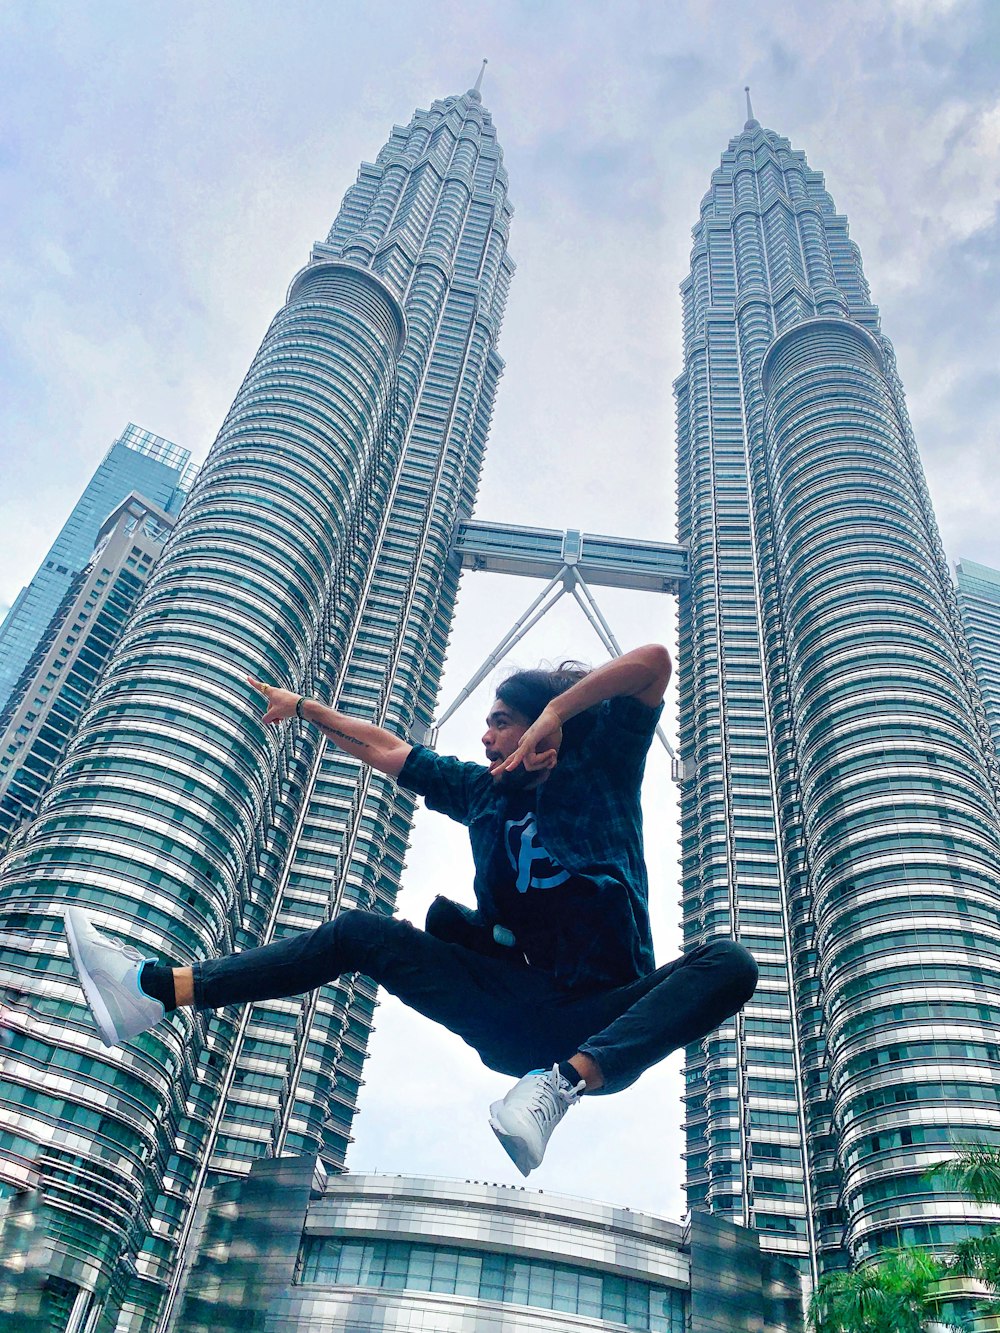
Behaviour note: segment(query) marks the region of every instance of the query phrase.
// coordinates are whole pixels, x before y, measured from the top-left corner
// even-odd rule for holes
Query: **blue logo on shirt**
[[[534,812],[530,811],[520,819],[507,821],[505,825],[505,847],[510,864],[515,873],[515,887],[519,893],[526,893],[529,888],[540,889],[555,888],[571,879],[570,873],[557,864],[538,840],[538,832]]]

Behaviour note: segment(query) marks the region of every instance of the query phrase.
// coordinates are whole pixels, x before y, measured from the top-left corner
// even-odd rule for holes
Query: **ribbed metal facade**
[[[371,1176],[335,1178],[306,1215],[295,1281],[274,1313],[292,1331],[320,1321],[335,1330],[370,1328],[413,1330],[423,1327],[458,1333],[478,1328],[563,1333],[583,1320],[597,1328],[628,1326],[658,1333],[683,1333],[689,1271],[681,1228],[674,1223],[597,1204],[479,1183],[443,1182]]]
[[[688,1200],[760,1228],[764,1243],[814,1273],[903,1240],[943,1244],[968,1231],[971,1211],[923,1175],[957,1137],[1000,1138],[1000,1107],[994,1094],[1000,1048],[1000,872],[995,757],[889,345],[881,335],[857,253],[819,175],[781,138],[751,119],[726,152],[703,204],[685,294],[685,371],[677,383],[680,538],[691,545],[691,583],[681,600],[682,837],[686,941],[734,931],[761,963],[761,986],[743,1014],[687,1053]]]
[[[179,963],[315,925],[347,903],[392,912],[413,809],[413,799],[323,745],[315,728],[264,729],[246,673],[307,691],[402,732],[421,732],[432,716],[459,576],[447,553],[454,524],[471,513],[501,363],[495,345],[508,284],[506,178],[489,115],[473,92],[439,102],[396,131],[374,165],[364,165],[325,244],[317,246],[267,333],[40,815],[1,865],[4,963],[27,997],[32,1019],[15,1019],[0,1094],[16,1115],[18,1162],[30,1159],[54,1245],[46,1270],[83,1291],[78,1315],[106,1328],[151,1329],[169,1321],[194,1204],[204,1187],[269,1155],[319,1151],[333,1168],[343,1164],[376,996],[367,982],[351,977],[317,995],[194,1019],[188,1010],[120,1051],[105,1052],[92,1033],[63,948],[59,912],[70,902],[86,903],[109,929]],[[41,1067],[67,1069],[59,1089],[37,1093]]]

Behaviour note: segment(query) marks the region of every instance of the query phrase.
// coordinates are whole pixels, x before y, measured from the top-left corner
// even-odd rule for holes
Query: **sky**
[[[265,330],[315,240],[323,238],[357,169],[416,108],[471,86],[487,56],[483,93],[505,154],[515,212],[510,249],[518,265],[499,347],[505,360],[477,517],[665,541],[674,539],[672,382],[681,369],[679,285],[689,267],[690,231],[720,154],[745,121],[744,85],[750,83],[755,117],[805,151],[849,221],[897,359],[946,552],[1000,567],[996,496],[1000,407],[1000,5],[990,0],[639,3],[635,0],[418,0],[54,2],[2,0],[0,33],[0,615],[32,575],[104,452],[130,420],[205,457]],[[457,1043],[388,999],[379,1008],[348,1168],[522,1183],[486,1128],[487,1105],[508,1086]],[[592,1099],[569,1114],[530,1185],[679,1217],[683,1211],[679,1053],[619,1097]],[[441,701],[449,702],[538,591],[531,584],[478,574],[465,576]],[[644,793],[658,961],[678,951],[675,801],[665,753],[653,750]],[[472,869],[462,830],[422,811],[415,829],[399,911],[417,922],[436,891],[468,897]],[[516,651],[517,666],[570,656],[600,662],[603,651],[581,614],[564,602]],[[675,610],[667,598],[600,591],[598,600],[623,646],[675,638]],[[444,728],[440,749],[477,758],[488,684]]]

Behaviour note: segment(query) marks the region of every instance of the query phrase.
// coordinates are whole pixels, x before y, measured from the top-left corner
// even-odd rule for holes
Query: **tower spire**
[[[756,124],[753,112],[749,86],[745,86],[746,103],[747,111],[747,126]]]
[[[482,62],[482,66],[475,84],[474,87],[474,91],[481,94],[481,87],[483,78],[488,61],[485,57]]]

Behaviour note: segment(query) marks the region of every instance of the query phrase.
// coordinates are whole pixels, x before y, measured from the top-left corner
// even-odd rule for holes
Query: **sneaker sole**
[[[526,1178],[539,1163],[534,1162],[522,1138],[507,1131],[496,1118],[503,1105],[502,1100],[491,1104],[489,1124],[501,1145],[520,1173]]]
[[[108,1048],[112,1048],[120,1044],[120,1039],[114,1022],[97,988],[83,964],[80,948],[70,912],[64,913],[64,923],[72,960],[87,1001],[98,1027],[103,1044]]]

